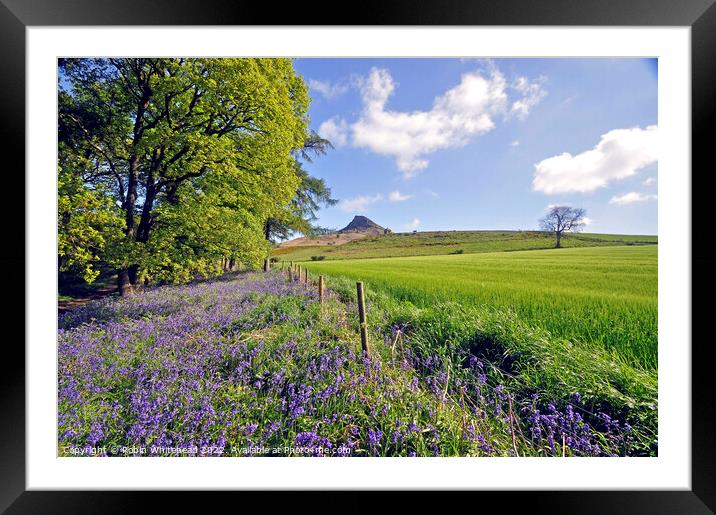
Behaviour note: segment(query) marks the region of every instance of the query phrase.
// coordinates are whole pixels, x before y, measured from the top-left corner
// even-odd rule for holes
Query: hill
[[[535,231],[439,231],[433,232],[377,234],[355,232],[337,233],[305,241],[299,246],[283,244],[274,250],[273,255],[284,261],[308,261],[313,256],[322,256],[327,260],[431,255],[466,254],[488,252],[548,249],[554,247],[554,237],[546,233]],[[561,243],[565,247],[593,247],[604,246],[657,244],[657,236],[580,233],[564,236]]]
[[[339,233],[354,232],[374,233],[383,234],[386,229],[364,216],[356,215],[348,225],[339,231]]]
[[[356,215],[348,225],[339,231],[317,236],[308,236],[296,238],[282,243],[276,249],[282,249],[298,247],[311,247],[322,246],[331,247],[343,245],[350,242],[372,236],[384,235],[386,229],[364,216],[360,215]]]

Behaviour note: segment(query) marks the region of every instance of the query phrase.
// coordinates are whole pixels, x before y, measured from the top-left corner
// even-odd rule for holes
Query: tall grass
[[[598,345],[613,355],[614,360],[645,369],[657,369],[657,248],[653,246],[614,247],[559,249],[522,252],[332,261],[305,264],[309,271],[335,277],[341,276],[365,281],[371,286],[400,299],[425,307],[440,301],[455,301],[462,305],[509,310],[528,325],[545,329],[553,335],[584,345]]]
[[[489,385],[504,385],[524,405],[526,399],[537,396],[542,399],[554,399],[563,405],[570,405],[570,399],[578,398],[578,409],[595,425],[601,425],[596,413],[607,413],[615,419],[627,420],[633,424],[634,452],[640,455],[654,455],[657,451],[658,382],[656,369],[643,369],[616,358],[613,353],[594,342],[575,342],[554,335],[521,319],[513,310],[499,310],[485,306],[471,306],[451,301],[437,301],[428,306],[417,306],[408,301],[399,300],[385,290],[369,288],[367,292],[368,304],[368,323],[376,336],[398,327],[407,335],[406,343],[412,351],[422,355],[439,356],[443,367],[451,367],[453,382],[460,384],[460,371],[464,370],[467,357],[477,357],[484,366]],[[330,287],[348,300],[355,297],[355,282],[345,277],[330,278]]]

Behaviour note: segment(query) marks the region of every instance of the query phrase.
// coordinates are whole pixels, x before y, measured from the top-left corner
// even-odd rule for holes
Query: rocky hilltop
[[[386,229],[371,220],[365,216],[360,215],[356,215],[348,225],[338,231],[318,236],[308,237],[301,237],[279,244],[280,248],[303,246],[319,246],[323,245],[338,246],[342,245],[346,243],[371,236],[376,236],[391,233],[390,229]]]
[[[386,229],[364,216],[360,215],[356,215],[348,225],[342,229],[338,231],[339,233],[354,232],[370,232],[383,233]]]

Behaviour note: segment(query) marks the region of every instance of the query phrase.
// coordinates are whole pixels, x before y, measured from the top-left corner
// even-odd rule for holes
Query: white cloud
[[[380,193],[372,196],[360,196],[340,201],[338,207],[343,211],[349,213],[356,213],[365,211],[366,207],[369,205],[383,200],[383,197]]]
[[[406,230],[417,230],[421,223],[421,220],[417,218],[414,218],[411,222],[405,225]]]
[[[348,213],[356,212],[357,213],[364,211],[369,205],[384,201],[386,199],[382,194],[378,193],[374,195],[363,195],[348,199],[341,200],[338,205],[341,210]],[[402,202],[407,200],[413,198],[413,195],[407,194],[403,194],[398,190],[388,193],[387,200],[391,202]]]
[[[425,188],[425,193],[430,196],[435,198],[439,197],[439,194],[436,192],[428,188]]]
[[[512,147],[516,147],[520,145],[520,141],[519,140],[515,140],[510,143],[511,148]]]
[[[346,121],[338,117],[332,117],[325,121],[319,126],[318,133],[321,137],[329,140],[334,146],[342,146],[347,143],[348,135],[348,125]]]
[[[324,81],[309,79],[308,83],[311,90],[318,92],[327,99],[331,99],[341,95],[348,91],[349,87],[349,84],[342,82],[331,83],[330,81]]]
[[[560,103],[561,106],[565,107],[570,105],[578,98],[578,94],[574,94],[567,97],[563,99]]]
[[[610,199],[609,203],[623,205],[631,204],[640,202],[644,202],[657,199],[657,195],[640,193],[641,192],[631,192],[621,195],[615,196]]]
[[[655,183],[656,181],[654,177],[648,177],[647,179],[643,181],[643,185],[648,186],[649,186]]]
[[[590,218],[585,216],[585,217],[582,218],[582,221],[583,225],[588,226],[593,224],[594,223],[593,219]]]
[[[429,111],[402,112],[389,110],[386,106],[397,85],[387,70],[373,68],[368,76],[357,81],[363,103],[363,109],[359,118],[351,127],[354,145],[395,159],[398,168],[406,179],[428,166],[429,162],[425,157],[438,150],[463,146],[467,144],[473,136],[485,134],[495,127],[495,118],[500,115],[506,117],[512,115],[525,116],[531,108],[541,97],[529,81],[517,81],[514,88],[524,97],[514,102],[509,100],[507,82],[496,66],[487,72],[475,71],[463,74],[460,83],[434,99],[432,107]]]
[[[542,77],[536,81],[531,81],[525,77],[518,77],[511,86],[520,93],[523,97],[511,103],[510,114],[515,116],[523,121],[527,117],[531,109],[541,101],[547,94],[541,84],[546,80]]]
[[[603,134],[598,144],[593,148],[574,156],[569,153],[565,153],[545,159],[536,164],[532,189],[549,194],[573,192],[589,192],[607,185],[610,181],[623,179],[634,175],[639,170],[657,161],[658,139],[658,129],[653,125],[644,129],[637,127],[625,129],[616,129]]]
[[[400,202],[405,201],[413,197],[413,195],[406,194],[402,194],[398,191],[392,191],[394,192],[390,192],[389,197],[388,197],[391,202]]]

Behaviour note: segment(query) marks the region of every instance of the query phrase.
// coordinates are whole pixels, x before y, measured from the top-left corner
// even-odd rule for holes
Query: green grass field
[[[366,238],[338,246],[327,245],[275,248],[272,254],[281,260],[288,261],[308,261],[313,256],[322,256],[326,260],[394,257],[432,255],[447,255],[460,252],[466,254],[490,252],[547,249],[554,247],[554,237],[538,231],[441,231],[434,232],[400,233]],[[657,236],[623,235],[580,233],[563,236],[562,243],[564,247],[587,247],[623,245],[648,245],[657,243]]]
[[[579,248],[453,255],[343,260],[303,263],[311,273],[334,277],[341,276],[366,282],[368,287],[381,290],[400,300],[407,300],[418,306],[429,306],[436,302],[455,301],[464,306],[477,306],[512,312],[521,320],[533,326],[545,329],[554,336],[588,344],[598,343],[617,360],[642,369],[655,370],[657,366],[657,245]]]

